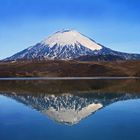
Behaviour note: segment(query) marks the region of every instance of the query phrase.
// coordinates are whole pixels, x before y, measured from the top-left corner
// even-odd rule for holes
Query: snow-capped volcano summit
[[[98,58],[96,59],[98,60],[103,59],[112,60],[117,59],[121,60],[140,59],[140,55],[134,54],[121,53],[121,52],[114,51],[101,45],[98,43],[75,30],[62,30],[53,34],[39,43],[24,50],[10,57],[5,59],[7,61],[25,59],[23,60],[38,59],[40,60],[45,59],[61,59],[65,60],[74,59],[78,59],[82,60],[81,56],[82,58],[83,56],[85,60],[87,56]]]
[[[44,44],[42,45],[47,45],[48,47],[52,47],[57,44],[58,46],[62,47],[69,46],[73,46],[73,48],[76,46],[80,48],[82,46],[80,45],[87,47],[89,49],[94,51],[95,50],[99,50],[103,48],[92,40],[81,34],[75,30],[63,30],[58,32],[57,32],[40,43]]]

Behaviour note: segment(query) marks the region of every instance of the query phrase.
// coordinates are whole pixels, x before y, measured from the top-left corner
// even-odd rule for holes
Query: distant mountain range
[[[120,52],[112,50],[109,48],[105,47],[102,45],[89,38],[74,30],[63,30],[55,33],[42,41],[41,42],[22,51],[17,53],[14,55],[3,60],[6,60],[4,61],[24,60],[30,60],[34,59],[41,60],[55,60],[53,59],[62,60],[73,60],[73,59],[86,61],[87,60],[91,60],[89,61],[96,60],[105,60],[109,61],[118,60],[139,60],[140,58],[140,54],[132,54]]]

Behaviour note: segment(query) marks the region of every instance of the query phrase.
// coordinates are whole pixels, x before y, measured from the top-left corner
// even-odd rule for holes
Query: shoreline
[[[12,80],[10,81],[14,80],[18,80],[16,81],[21,80],[120,80],[135,79],[140,79],[140,77],[7,77],[3,78],[0,78],[0,81],[7,81]]]

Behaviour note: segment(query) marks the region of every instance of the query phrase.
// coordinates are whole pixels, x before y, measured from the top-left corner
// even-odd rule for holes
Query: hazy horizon
[[[77,30],[79,32],[91,38],[109,48],[119,51],[131,53],[140,53],[140,42],[139,40],[140,32],[138,32],[140,29],[140,15],[138,14],[140,11],[139,7],[140,3],[136,0],[125,0],[121,1],[109,0],[104,1],[102,0],[73,0],[69,1],[61,0],[58,1],[54,0],[18,0],[0,0],[0,18],[1,16],[0,25],[0,46],[0,59],[2,59],[12,55],[20,51],[41,41],[50,35],[59,30],[68,28]]]

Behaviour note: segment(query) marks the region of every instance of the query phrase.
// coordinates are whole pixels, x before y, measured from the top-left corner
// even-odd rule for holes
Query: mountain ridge
[[[4,60],[4,61],[23,60],[23,59],[26,60],[36,59],[41,60],[47,59],[52,60],[56,59],[59,60],[74,60],[74,59],[78,60],[82,60],[81,57],[84,57],[85,60],[87,55],[89,57],[93,57],[93,56],[98,58],[98,60],[107,60],[103,58],[106,57],[108,61],[109,60],[140,60],[140,54],[132,54],[115,51],[102,45],[99,43],[98,43],[92,39],[80,33],[75,30],[63,30],[55,33],[50,36],[39,43],[38,43],[35,45],[23,50],[24,51],[19,52],[12,56],[5,59]],[[109,57],[107,56],[111,56],[111,58]]]

